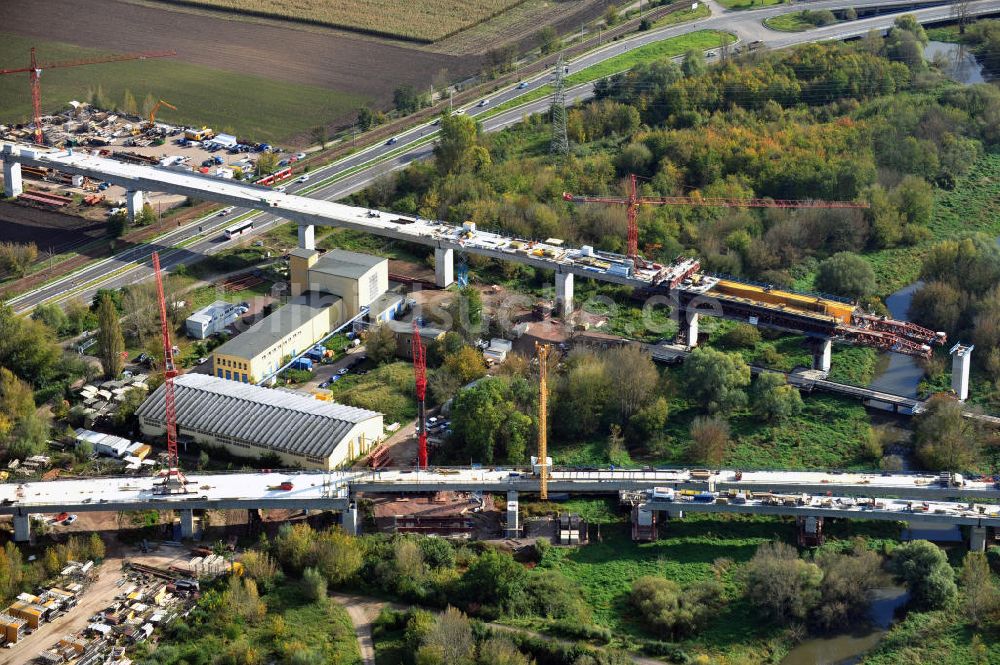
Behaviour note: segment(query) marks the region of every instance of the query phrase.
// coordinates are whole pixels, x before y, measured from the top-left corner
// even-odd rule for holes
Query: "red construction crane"
[[[421,341],[419,327],[416,319],[414,317],[413,326],[412,349],[418,407],[417,422],[418,444],[418,468],[425,469],[428,464],[425,400],[427,382],[426,373],[426,358],[425,349]]]
[[[180,469],[177,441],[176,411],[174,389],[174,378],[179,374],[174,361],[173,350],[169,334],[169,327],[158,253],[153,251],[152,257],[160,311],[162,340],[164,351],[164,375],[165,419],[168,459],[168,468],[164,477],[163,489],[168,493],[175,491],[184,491],[186,480]]]
[[[43,144],[43,138],[41,126],[41,111],[40,78],[42,71],[47,69],[64,68],[96,64],[140,59],[169,57],[177,54],[173,51],[153,52],[122,54],[97,58],[39,64],[36,59],[35,49],[33,46],[30,50],[30,67],[11,69],[0,69],[0,75],[6,74],[29,73],[32,98],[35,141],[39,145]]]
[[[637,178],[634,174],[629,176],[629,189],[627,197],[577,196],[564,192],[563,196],[564,200],[576,203],[603,203],[627,206],[628,229],[627,234],[627,258],[634,260],[638,258],[638,233],[637,218],[639,205],[675,205],[725,207],[816,208],[868,208],[868,204],[855,202],[841,201],[762,199],[758,198],[745,199],[712,197],[708,198],[683,196],[669,197],[642,197],[638,195]]]

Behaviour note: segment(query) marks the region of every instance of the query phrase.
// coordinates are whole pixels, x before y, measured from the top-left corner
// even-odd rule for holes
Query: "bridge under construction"
[[[826,373],[830,370],[832,341],[836,340],[916,356],[929,356],[933,345],[945,343],[945,335],[904,321],[875,316],[847,301],[835,297],[800,293],[704,272],[696,259],[679,257],[668,265],[586,247],[572,248],[555,238],[542,241],[516,238],[478,229],[471,222],[459,226],[439,221],[357,207],[275,191],[267,187],[213,177],[169,167],[128,164],[79,151],[47,149],[4,142],[1,153],[4,163],[5,195],[14,197],[23,193],[20,167],[44,167],[125,187],[130,217],[141,209],[144,191],[165,192],[268,212],[298,224],[300,249],[315,250],[315,225],[340,227],[435,248],[435,283],[442,288],[454,283],[454,253],[475,254],[506,261],[512,261],[555,272],[556,309],[564,317],[572,312],[574,276],[579,276],[641,289],[663,305],[672,307],[682,321],[681,335],[688,346],[697,346],[700,315],[715,316],[807,335],[813,340],[814,368]]]
[[[878,520],[970,526],[972,546],[983,549],[988,528],[1000,529],[1000,484],[993,478],[969,480],[953,474],[895,474],[677,469],[645,470],[589,470],[549,469],[547,483],[550,493],[630,495],[647,511],[661,511],[678,517],[684,510]],[[112,477],[0,485],[0,515],[13,515],[15,540],[29,541],[32,515],[66,512],[158,510],[179,511],[184,538],[194,535],[194,510],[223,509],[279,509],[340,511],[345,531],[357,533],[359,522],[356,499],[363,494],[418,494],[451,491],[507,493],[507,535],[520,534],[519,494],[540,492],[540,467],[528,468],[471,469],[467,468],[355,470],[332,472],[272,472],[188,475],[186,492],[167,495],[157,491],[158,478]]]

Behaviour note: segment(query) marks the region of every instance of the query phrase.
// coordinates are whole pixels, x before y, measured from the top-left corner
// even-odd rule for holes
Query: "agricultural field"
[[[56,69],[45,73],[42,84],[43,107],[47,112],[67,109],[69,100],[89,101],[100,97],[108,107],[121,106],[127,91],[141,103],[147,95],[170,100],[179,110],[163,109],[159,116],[163,121],[182,124],[205,125],[263,141],[283,141],[320,124],[332,124],[369,100],[363,96],[348,95],[319,87],[277,81],[258,76],[221,71],[168,59],[151,59],[104,64],[85,69]],[[56,61],[100,56],[108,53],[57,42],[42,42],[4,32],[0,37],[0,61],[6,66],[16,66],[23,62],[30,46],[35,46],[41,61]],[[31,115],[31,100],[29,86],[26,75],[0,77],[0,122],[25,122]]]
[[[4,7],[3,37],[0,47],[0,68],[25,66],[30,46],[38,46],[42,61],[86,56],[95,52],[81,49],[121,52],[176,51],[178,55],[165,61],[150,60],[46,72],[42,84],[43,101],[48,109],[63,108],[69,99],[82,96],[99,83],[118,102],[126,86],[141,100],[146,92],[176,104],[179,112],[163,112],[166,121],[189,119],[196,123],[267,132],[260,139],[308,138],[307,130],[324,122],[335,129],[353,121],[356,110],[362,103],[383,108],[391,103],[393,90],[403,83],[424,88],[435,74],[445,68],[451,77],[463,77],[478,70],[479,60],[428,52],[414,45],[405,45],[315,26],[233,20],[217,13],[174,11],[159,5],[93,0],[84,14],[70,0],[9,0]],[[27,81],[19,76],[6,76],[0,88],[0,119],[22,118],[29,102]],[[52,89],[53,81],[72,81],[75,87]],[[48,51],[57,39],[60,50]]]
[[[393,37],[422,42],[433,42],[509,10],[524,0],[420,0],[403,4],[393,0],[351,0],[336,2],[321,0],[300,0],[278,4],[261,0],[189,0],[189,4],[236,11],[246,14],[314,23],[364,32],[370,34]]]

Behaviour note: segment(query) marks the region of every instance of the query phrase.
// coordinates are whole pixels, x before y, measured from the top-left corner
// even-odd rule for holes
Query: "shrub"
[[[665,633],[675,639],[689,635],[702,628],[709,617],[720,603],[722,591],[721,586],[715,581],[698,583],[684,590],[675,581],[652,576],[645,576],[634,581],[629,600],[637,610],[648,628],[657,633]]]

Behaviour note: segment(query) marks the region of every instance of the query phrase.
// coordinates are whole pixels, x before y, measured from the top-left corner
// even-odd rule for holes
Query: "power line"
[[[556,73],[551,105],[552,131],[550,149],[551,154],[563,155],[567,154],[569,150],[566,118],[566,101],[564,83],[564,77],[565,67],[563,58],[561,55],[556,64]]]

